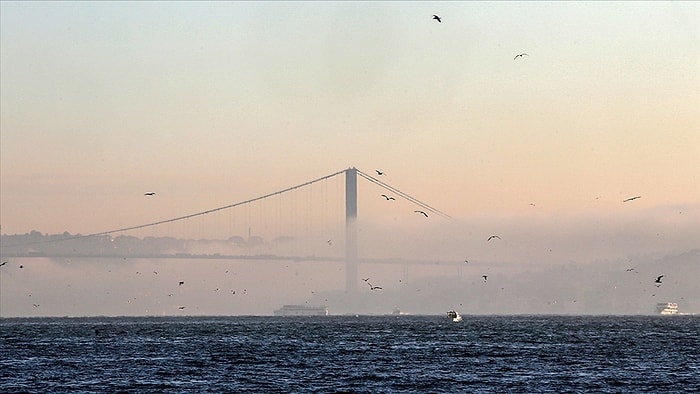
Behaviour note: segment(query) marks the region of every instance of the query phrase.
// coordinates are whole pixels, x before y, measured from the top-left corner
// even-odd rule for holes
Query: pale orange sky
[[[165,219],[253,198],[353,166],[370,173],[377,167],[387,171],[385,181],[464,221],[479,215],[530,215],[532,201],[541,216],[562,217],[615,214],[637,209],[642,214],[677,205],[697,207],[700,200],[700,41],[700,5],[692,2],[616,3],[201,3],[82,3],[2,2],[0,218],[3,233],[52,232],[90,233]],[[143,192],[156,190],[158,199],[144,201]],[[634,195],[644,196],[631,206],[621,200]],[[443,16],[440,25],[430,18],[434,12]],[[360,211],[372,214],[371,203]],[[512,59],[524,51],[530,56]]]

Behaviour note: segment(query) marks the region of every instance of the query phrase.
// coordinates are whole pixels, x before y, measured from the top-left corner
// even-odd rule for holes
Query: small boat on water
[[[461,322],[462,320],[461,314],[460,316],[459,313],[454,310],[450,310],[447,312],[447,316],[450,318],[455,322]]]

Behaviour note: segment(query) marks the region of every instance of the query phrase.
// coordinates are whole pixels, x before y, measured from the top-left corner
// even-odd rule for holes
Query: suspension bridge
[[[39,237],[35,240],[23,238],[23,242],[2,242],[3,256],[24,257],[138,258],[255,260],[324,261],[338,261],[345,262],[346,290],[352,292],[357,290],[358,278],[358,264],[373,262],[413,264],[435,264],[458,265],[457,262],[440,262],[416,259],[358,257],[358,177],[385,191],[381,196],[387,201],[399,199],[409,202],[414,208],[412,214],[450,219],[448,214],[356,168],[352,167],[313,180],[247,200],[178,217],[83,235],[64,234],[50,237]],[[282,235],[291,231],[283,228],[282,221],[297,224],[304,221],[308,231],[314,219],[310,213],[316,201],[321,200],[328,206],[329,200],[342,200],[344,193],[344,206],[334,211],[344,211],[344,222],[340,230],[336,222],[331,229],[325,228],[315,238],[322,237],[329,247],[338,240],[344,251],[335,250],[335,254],[321,255],[314,253],[299,254],[300,250],[290,250],[279,247],[272,252],[251,246],[260,244],[260,238],[252,235],[251,224],[256,218],[266,223],[266,219],[259,219],[268,215],[271,209],[276,215],[276,246],[296,237]],[[153,229],[171,228],[179,223],[201,219],[242,207],[246,212],[225,220],[230,225],[222,231],[229,234],[229,238],[223,243],[229,250],[231,245],[246,243],[248,253],[214,251],[201,245],[217,243],[211,240],[190,241],[186,248],[181,241],[177,246],[163,246],[176,240],[168,229],[165,234]],[[299,203],[293,192],[324,183],[320,197],[311,192]],[[330,219],[329,209],[321,209],[321,219],[316,218],[316,224],[343,221],[340,217]],[[276,200],[272,209],[263,206],[257,213],[250,210],[253,203]],[[149,236],[136,243],[133,237],[124,236],[112,237],[113,234],[139,233],[139,231]],[[238,231],[247,226],[248,237],[231,236],[235,224]],[[331,199],[327,184],[331,179],[339,183]],[[307,205],[305,218],[300,217],[298,204]],[[69,248],[51,248],[46,245],[71,244]],[[209,229],[216,226],[202,221],[198,227]],[[92,249],[81,248],[87,243],[100,246]],[[282,197],[291,194],[291,202],[285,202]],[[197,227],[188,223],[187,228]]]

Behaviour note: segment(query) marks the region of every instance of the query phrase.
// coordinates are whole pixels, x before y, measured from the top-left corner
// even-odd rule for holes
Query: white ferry
[[[674,315],[679,314],[678,307],[677,303],[673,303],[670,302],[666,303],[658,303],[656,306],[656,313],[662,315]]]
[[[300,305],[283,305],[280,309],[274,310],[274,315],[277,316],[328,316],[328,310],[326,306]]]

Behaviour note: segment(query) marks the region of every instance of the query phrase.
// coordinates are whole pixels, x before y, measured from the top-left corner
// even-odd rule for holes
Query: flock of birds
[[[183,279],[177,282],[178,287],[184,286],[186,283]],[[183,305],[176,306],[176,310],[183,310],[187,308],[187,307]],[[42,305],[36,303],[32,303],[33,308],[38,308]],[[0,267],[7,265],[10,261],[3,261],[0,265]],[[237,294],[237,290],[230,290],[230,294],[235,296]],[[138,299],[135,297],[128,300],[127,301],[129,304]],[[246,296],[248,293],[247,289],[244,288],[241,293]],[[170,293],[166,295],[169,297],[173,297],[175,293]],[[134,273],[138,276],[142,274],[139,270]],[[221,288],[216,288],[212,291],[219,292]],[[18,268],[23,269],[26,267],[23,265],[19,265]],[[153,271],[153,275],[158,275],[158,271]],[[226,270],[225,273],[228,274],[230,270]],[[375,287],[375,289],[381,289],[381,287]],[[29,293],[29,297],[33,296]],[[110,269],[108,272],[112,272]]]
[[[382,287],[373,285],[369,282],[369,278],[365,278],[361,279],[369,286],[370,291],[382,290]],[[656,287],[661,286],[664,275],[658,275],[654,281]],[[429,217],[428,213],[422,210],[414,210],[413,212],[427,218]],[[624,199],[623,202],[626,203],[640,198],[642,197],[638,195]],[[387,201],[392,201],[397,199],[395,197],[384,194],[380,195]],[[523,52],[515,55],[513,60],[527,56],[531,56],[527,53]],[[442,19],[439,15],[433,14],[431,18],[439,23],[442,23]],[[496,239],[501,240],[501,237],[497,235],[490,235],[486,241],[491,241]],[[156,193],[152,191],[144,192],[144,196],[148,197],[152,197],[156,195]],[[378,176],[382,176],[386,173],[378,169],[374,170]],[[482,278],[485,284],[488,279],[488,275],[481,275]],[[625,271],[632,272],[637,272],[634,268],[630,268]],[[177,286],[182,286],[186,283],[183,281],[179,281]],[[0,267],[6,265],[9,261],[5,261],[0,264]],[[186,306],[179,306],[178,310],[184,310]],[[332,245],[332,240],[327,240],[328,245]],[[463,263],[468,264],[469,260],[465,259]],[[34,307],[39,307],[39,304],[33,304]],[[19,269],[25,268],[20,264]],[[235,294],[235,290],[231,290],[232,294]],[[535,206],[534,202],[529,205]]]
[[[658,275],[654,281],[656,287],[660,287],[662,283],[662,278],[666,275]],[[500,236],[495,234],[490,236],[485,240],[488,242],[494,240],[502,240]],[[371,290],[381,289],[381,287],[377,287],[368,282],[370,278],[364,278],[363,281],[367,283]],[[625,203],[639,199],[641,195],[637,195],[625,199],[621,202]],[[415,210],[412,212],[422,215],[426,218],[430,217],[424,210]],[[382,193],[381,195],[386,201],[395,200],[395,198]],[[376,169],[377,176],[381,176],[385,174],[382,170]],[[523,53],[516,55],[514,59],[524,56],[530,56],[526,53]],[[433,19],[434,19],[441,23],[441,18],[437,15],[433,15]],[[488,275],[484,275],[481,276],[485,284],[488,280]],[[633,268],[628,268],[626,272],[634,272],[639,273]],[[469,265],[469,260],[465,258],[464,263]],[[534,202],[529,204],[534,207]]]

